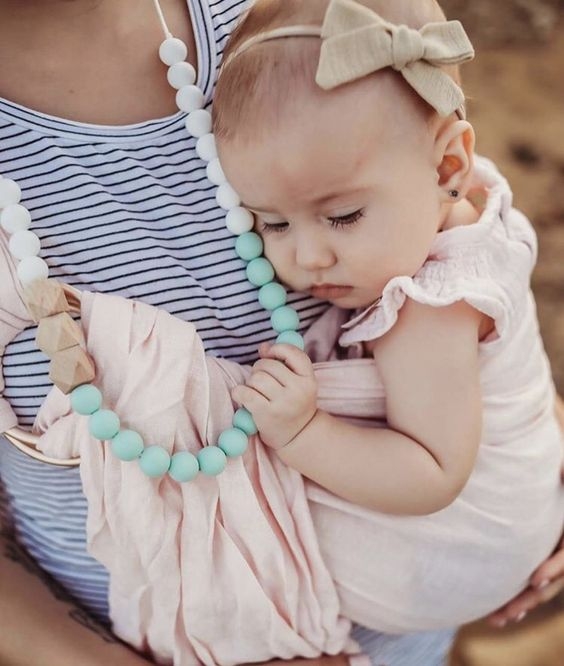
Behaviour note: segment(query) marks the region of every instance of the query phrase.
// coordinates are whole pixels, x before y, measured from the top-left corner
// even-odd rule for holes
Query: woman
[[[40,236],[51,274],[73,284],[143,300],[196,323],[209,352],[244,362],[254,360],[258,343],[271,337],[270,325],[244,275],[243,265],[233,256],[230,232],[220,233],[224,217],[213,200],[213,191],[175,104],[175,92],[166,81],[166,70],[156,54],[163,35],[151,0],[0,0],[0,132],[0,174],[18,181],[33,218],[32,229]],[[2,440],[0,444],[0,470],[8,503],[5,522],[14,525],[20,547],[6,535],[0,556],[0,616],[4,629],[0,643],[0,661],[8,663],[75,664],[146,663],[144,659],[117,642],[91,618],[107,620],[106,579],[103,569],[86,554],[84,530],[86,511],[77,471],[60,470],[30,461]],[[247,0],[163,0],[162,5],[171,32],[189,45],[189,61],[198,69],[198,84],[210,101],[222,48]],[[4,357],[5,393],[23,425],[29,426],[50,385],[43,356],[33,350],[34,331],[30,328],[8,346]],[[375,663],[439,665],[448,649],[453,632],[397,637],[377,636],[359,629],[356,634]],[[323,310],[323,304],[296,296],[292,299],[306,328]],[[516,618],[524,602],[533,605],[537,597],[523,597],[498,617]],[[294,663],[346,664],[345,656]],[[49,574],[80,603],[68,601],[44,572]],[[548,565],[557,573],[564,568],[559,556]]]

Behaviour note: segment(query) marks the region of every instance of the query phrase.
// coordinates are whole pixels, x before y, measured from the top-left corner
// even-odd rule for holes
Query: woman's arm
[[[392,514],[428,514],[445,507],[455,499],[465,484],[472,470],[481,435],[481,401],[478,356],[479,329],[483,316],[463,302],[442,308],[435,308],[408,301],[401,310],[399,319],[391,331],[373,344],[372,349],[386,392],[386,414],[389,428],[364,428],[355,426],[315,409],[315,395],[311,392],[306,357],[297,350],[278,346],[271,348],[282,369],[273,365],[276,361],[258,361],[246,387],[238,387],[233,395],[252,412],[264,442],[276,449],[283,462],[334,493],[358,505]]]
[[[6,534],[1,534],[0,540],[0,663],[4,666],[29,666],[36,663],[45,666],[105,666],[112,664],[123,666],[146,666],[150,663],[117,640],[109,631],[94,620],[82,609],[47,575],[41,570],[30,556]]]
[[[97,666],[117,665],[122,666],[146,666],[152,662],[147,660],[122,643],[105,627],[88,615],[62,588],[40,569],[33,559],[6,534],[0,534],[0,665],[5,666],[29,666],[33,664],[44,666]],[[274,660],[261,666],[348,666],[349,661],[347,656],[325,656],[315,659],[299,659],[288,661]]]

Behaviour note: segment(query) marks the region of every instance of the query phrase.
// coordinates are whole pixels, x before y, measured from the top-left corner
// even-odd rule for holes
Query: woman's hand
[[[530,585],[520,594],[500,609],[489,616],[488,620],[491,625],[500,628],[506,625],[508,621],[519,622],[532,610],[539,605],[548,602],[560,593],[564,588],[564,537],[559,545],[558,550],[535,571],[530,580]]]
[[[306,354],[294,346],[286,344],[277,344],[272,346],[262,344],[259,353],[261,358],[253,367],[251,375],[245,385],[237,386],[232,393],[233,399],[251,412],[263,442],[272,449],[280,449],[291,441],[311,420],[317,411],[317,383],[314,375],[312,363]]]
[[[488,620],[491,625],[502,628],[509,621],[521,621],[528,613],[540,604],[548,602],[560,593],[564,588],[564,537],[552,556],[539,566],[531,577],[529,586],[520,594],[504,606],[489,616]],[[564,434],[564,402],[561,397],[557,396],[555,407],[556,417]]]

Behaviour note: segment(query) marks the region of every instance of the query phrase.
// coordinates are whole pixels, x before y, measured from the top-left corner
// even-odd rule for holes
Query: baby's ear
[[[472,125],[464,120],[456,120],[442,128],[437,135],[435,142],[435,161],[438,177],[438,185],[444,193],[444,200],[453,202],[452,191],[457,192],[460,198],[465,196],[470,186],[473,172],[475,136]]]

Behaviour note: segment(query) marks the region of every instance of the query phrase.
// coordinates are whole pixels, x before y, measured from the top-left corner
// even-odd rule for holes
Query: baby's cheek
[[[263,237],[264,249],[264,256],[273,264],[276,274],[280,275],[288,272],[289,256],[288,251],[283,248],[280,243],[271,242],[268,238]]]

